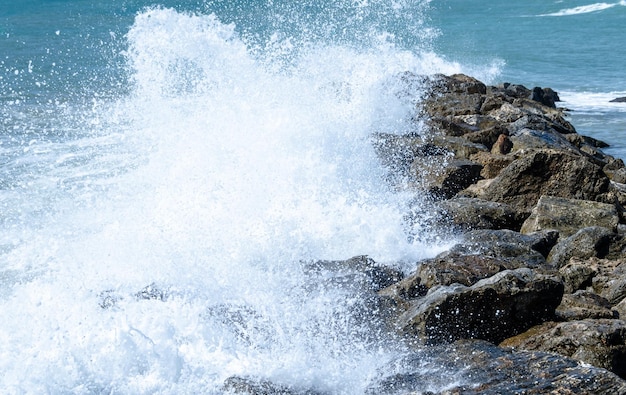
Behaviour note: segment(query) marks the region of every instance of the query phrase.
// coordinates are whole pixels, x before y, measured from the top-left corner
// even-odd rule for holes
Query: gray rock
[[[589,318],[599,319],[600,318],[618,318],[618,313],[611,310],[611,305],[607,299],[590,291],[584,290],[579,290],[572,294],[564,294],[561,303],[557,308],[555,313],[557,318],[564,321],[582,320]]]
[[[567,294],[573,293],[577,291],[591,286],[593,277],[598,274],[598,270],[597,266],[591,265],[589,263],[573,257],[569,262],[559,269],[559,273],[563,279],[564,285],[564,292]]]
[[[379,375],[366,391],[366,395],[452,394],[477,394],[484,395],[517,394],[537,395],[550,394],[605,394],[620,395],[626,393],[626,382],[613,373],[603,369],[582,364],[576,360],[553,353],[538,351],[515,351],[509,348],[501,348],[487,342],[475,340],[461,340],[453,344],[432,346],[418,350],[389,362],[380,369]]]
[[[550,253],[547,259],[548,263],[552,264],[559,268],[563,267],[572,258],[578,258],[582,259],[594,257],[603,258],[609,255],[611,243],[615,240],[616,234],[609,229],[603,227],[591,226],[580,230],[574,234],[557,243]]]
[[[482,198],[512,205],[522,210],[529,210],[535,206],[541,196],[548,195],[585,200],[594,200],[599,195],[608,191],[609,180],[599,167],[580,156],[554,150],[537,150],[517,159],[505,168],[500,173],[485,189]]]
[[[419,339],[427,343],[451,342],[460,339],[482,339],[494,342],[500,342],[506,338],[522,332],[534,325],[554,318],[554,311],[560,303],[563,292],[563,284],[558,278],[537,274],[529,269],[505,270],[489,278],[480,281],[470,287],[457,284],[432,288],[425,297],[411,301],[408,310],[399,317],[397,326],[406,336]]]
[[[582,228],[593,226],[601,226],[616,231],[619,220],[619,215],[615,205],[592,201],[572,199],[542,195],[536,206],[532,209],[531,214],[522,225],[520,233],[532,233],[540,230],[551,229],[558,230],[561,237],[564,238],[572,235]]]
[[[620,97],[610,100],[610,102],[619,103],[626,103],[626,97]]]
[[[562,355],[577,359],[595,366],[609,370],[623,378],[626,377],[626,321],[614,319],[584,319],[586,320],[571,321],[560,323],[552,322],[533,328],[528,332],[502,342],[501,346],[505,346],[528,350],[538,350],[558,353]]]
[[[225,380],[222,389],[225,393],[236,394],[259,395],[322,395],[323,393],[308,389],[304,389],[294,388],[291,386],[275,383],[269,380],[258,379],[249,377],[232,376]]]
[[[458,197],[438,202],[436,206],[439,209],[442,216],[449,219],[449,223],[463,230],[484,229],[506,229],[519,230],[523,222],[529,214],[515,209],[509,205],[503,203],[493,202],[476,198]]]
[[[626,298],[626,263],[623,259],[614,261],[606,260],[597,260],[597,262],[603,265],[599,270],[600,273],[593,278],[592,282],[592,286],[595,292],[604,297],[614,306]]]

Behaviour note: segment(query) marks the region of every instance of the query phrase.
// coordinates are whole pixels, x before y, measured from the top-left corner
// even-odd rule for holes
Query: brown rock
[[[405,335],[418,338],[428,343],[450,342],[459,339],[481,339],[497,342],[526,330],[536,324],[553,318],[555,309],[560,303],[563,292],[563,285],[557,278],[536,274],[531,269],[505,270],[487,279],[482,280],[470,287],[457,284],[433,288],[422,298],[411,301],[409,309],[398,318],[398,327]]]
[[[496,154],[505,155],[509,153],[513,147],[513,143],[509,137],[504,134],[500,134],[497,141],[494,144],[491,149],[491,154]]]
[[[568,237],[575,233],[582,228],[593,226],[601,226],[609,229],[615,231],[619,222],[619,215],[615,205],[585,200],[572,199],[542,195],[536,206],[532,209],[531,214],[521,227],[520,233],[530,233],[546,229],[557,229],[563,238]]]
[[[599,195],[608,191],[609,181],[600,168],[582,157],[555,150],[539,150],[515,160],[501,172],[485,190],[482,198],[509,204],[521,209],[529,210],[534,207],[542,195],[549,195],[586,200],[594,200]]]
[[[599,319],[600,318],[618,318],[617,312],[611,310],[611,305],[605,298],[587,290],[579,290],[572,294],[564,294],[561,303],[557,308],[555,313],[557,318],[564,321],[582,320],[589,318]]]
[[[595,366],[609,370],[623,378],[626,377],[626,321],[614,319],[586,319],[559,323],[546,323],[520,335],[502,342],[500,346],[511,347],[518,349],[549,351],[577,359]]]

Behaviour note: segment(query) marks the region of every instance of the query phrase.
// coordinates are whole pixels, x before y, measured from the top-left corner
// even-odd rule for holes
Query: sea
[[[388,331],[361,290],[329,266],[319,263],[366,255],[383,266],[410,273],[418,261],[447,249],[457,236],[429,226],[428,201],[418,193],[391,187],[373,145],[378,134],[426,133],[414,111],[425,91],[401,76],[466,73],[492,85],[505,82],[556,89],[577,131],[609,143],[607,153],[626,160],[626,104],[609,101],[626,95],[626,1],[560,0],[499,1],[495,0],[108,0],[0,0],[0,394],[222,394],[230,377],[329,394],[360,394],[403,369],[393,362],[408,350]],[[444,369],[429,372],[417,393],[481,383]]]

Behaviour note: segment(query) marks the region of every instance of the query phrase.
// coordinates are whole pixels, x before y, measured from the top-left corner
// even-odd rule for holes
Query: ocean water
[[[399,76],[406,71],[421,74],[465,72],[492,84],[503,81],[552,87],[560,93],[578,130],[609,142],[615,155],[625,157],[623,133],[626,106],[606,103],[608,98],[626,95],[623,76],[625,2],[533,1],[506,5],[494,2],[394,0],[347,1],[174,1],[0,0],[0,375],[0,392],[9,394],[220,393],[227,377],[242,376],[337,394],[362,394],[369,385],[395,372],[383,366],[404,351],[400,343],[389,337],[357,288],[343,286],[332,271],[310,271],[310,262],[368,255],[380,263],[409,272],[415,261],[443,250],[451,240],[430,231],[422,220],[407,222],[406,212],[420,202],[420,196],[391,190],[371,144],[376,133],[423,132],[412,119],[421,91],[416,87],[409,91]],[[465,379],[442,371],[421,389],[438,391]]]

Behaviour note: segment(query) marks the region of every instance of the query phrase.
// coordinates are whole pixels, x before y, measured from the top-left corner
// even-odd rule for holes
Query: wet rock
[[[326,260],[312,261],[304,265],[304,272],[310,275],[324,276],[325,280],[335,284],[346,284],[354,288],[362,290],[375,292],[399,281],[404,277],[404,274],[398,269],[379,264],[366,255],[361,256],[356,256],[346,260],[338,260],[334,261]]]
[[[526,234],[504,229],[500,230],[485,230],[476,230],[469,232],[465,235],[465,241],[468,245],[478,247],[478,250],[483,252],[492,251],[497,257],[520,257],[531,267],[538,266],[544,262],[535,252],[537,252],[546,258],[558,239],[559,233],[553,230],[547,230]]]
[[[583,320],[583,319],[592,318],[596,319],[601,318],[618,318],[617,312],[611,310],[612,306],[607,299],[590,291],[584,290],[579,290],[572,294],[564,294],[561,303],[557,308],[555,313],[557,318],[564,321]]]
[[[460,339],[482,339],[494,342],[500,342],[506,338],[522,332],[534,325],[554,318],[554,311],[560,303],[563,292],[563,285],[558,278],[538,274],[529,269],[505,270],[489,278],[480,281],[470,287],[457,284],[432,288],[425,297],[411,301],[408,310],[399,317],[397,326],[406,336],[419,339],[427,343],[451,342]]]
[[[225,380],[222,389],[225,393],[236,394],[259,395],[321,395],[323,393],[307,389],[302,389],[294,388],[291,386],[279,384],[267,380],[257,379],[246,377],[232,376]]]
[[[416,174],[416,177],[421,176],[422,189],[437,199],[447,199],[452,197],[458,192],[475,182],[480,177],[480,173],[482,166],[469,160],[457,159],[450,160],[442,167],[436,168],[430,167],[422,160],[416,159],[412,166],[413,170]],[[430,171],[423,172],[425,168]]]
[[[550,107],[555,108],[555,102],[561,101],[558,95],[555,91],[549,88],[536,87],[532,89],[531,99],[541,103],[546,106]]]
[[[579,156],[556,150],[537,150],[515,160],[504,169],[500,173],[485,189],[482,198],[509,204],[523,210],[529,210],[535,206],[541,196],[548,195],[585,200],[594,200],[599,195],[608,191],[609,180],[599,167]]]
[[[615,103],[626,103],[626,97],[620,97],[610,100],[610,102]]]
[[[612,231],[616,231],[619,220],[619,215],[615,205],[592,201],[563,198],[545,195],[541,196],[536,206],[532,209],[531,214],[521,227],[521,233],[529,233],[547,229],[554,229],[558,230],[562,238],[568,237],[572,235],[582,228],[593,226],[601,226],[607,228]]]
[[[158,287],[155,283],[153,283],[141,289],[142,290],[135,294],[136,299],[151,300],[155,300],[164,301],[166,298],[166,292]]]
[[[603,369],[582,364],[574,359],[547,352],[516,350],[498,347],[488,342],[473,340],[462,340],[449,345],[439,345],[421,349],[391,361],[381,368],[380,377],[365,390],[368,395],[450,394],[479,394],[483,395],[510,394],[626,394],[626,382],[613,373]]]
[[[484,229],[506,229],[519,230],[523,222],[526,218],[528,214],[525,212],[521,212],[506,204],[475,198],[458,197],[438,202],[436,206],[439,210],[441,216],[449,219],[450,224],[463,230]]]
[[[549,351],[577,359],[595,366],[609,370],[623,378],[626,377],[626,321],[614,319],[584,319],[586,320],[571,321],[560,323],[549,322],[536,327],[525,333],[502,342],[501,346],[513,347],[517,349]]]
[[[609,229],[597,226],[592,226],[580,230],[574,234],[557,243],[552,250],[547,258],[548,262],[560,268],[564,266],[572,258],[576,258],[583,259],[593,257],[603,258],[609,256],[611,243],[615,240],[616,234]]]

